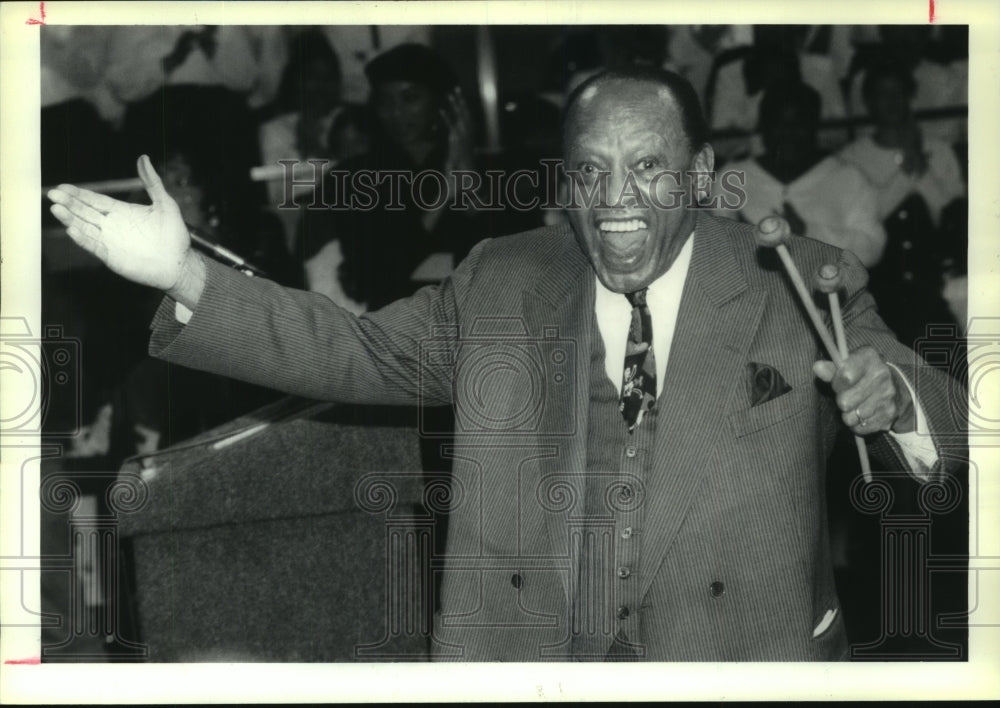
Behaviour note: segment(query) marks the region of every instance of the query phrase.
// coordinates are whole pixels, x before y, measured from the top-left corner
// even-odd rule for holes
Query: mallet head
[[[791,236],[791,230],[786,220],[778,216],[771,216],[762,220],[755,229],[754,234],[755,239],[758,245],[769,248],[775,248],[788,242]]]
[[[820,291],[827,294],[837,292],[842,285],[842,277],[839,269],[835,264],[828,263],[823,265],[818,269],[814,279],[816,288]]]

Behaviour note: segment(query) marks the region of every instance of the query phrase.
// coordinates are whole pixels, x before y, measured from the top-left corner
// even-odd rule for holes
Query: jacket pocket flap
[[[747,409],[736,411],[730,414],[729,421],[737,437],[742,437],[776,424],[793,416],[805,408],[815,396],[815,388],[808,384],[803,384],[794,388],[787,393],[764,403]]]

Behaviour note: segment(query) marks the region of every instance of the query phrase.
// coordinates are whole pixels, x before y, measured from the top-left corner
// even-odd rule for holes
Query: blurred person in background
[[[820,117],[820,98],[811,87],[800,83],[770,89],[761,102],[759,128],[766,150],[760,157],[729,163],[725,169],[743,174],[746,199],[735,211],[723,208],[717,213],[754,223],[774,214],[784,216],[795,234],[818,240],[853,252],[869,269],[879,262],[885,246],[885,234],[879,221],[875,197],[865,177],[857,168],[823,152],[818,145],[817,133]]]
[[[753,27],[748,25],[667,25],[668,40],[667,57],[664,67],[677,72],[691,82],[703,104],[706,104],[706,91],[716,58],[725,52],[735,49],[750,46],[753,42]]]
[[[924,335],[927,324],[958,324],[942,294],[947,270],[953,268],[961,270],[968,239],[960,214],[967,208],[962,169],[951,146],[932,136],[927,136],[914,117],[911,105],[917,88],[908,66],[889,59],[867,69],[863,83],[865,104],[875,126],[873,134],[859,137],[840,152],[842,158],[862,171],[874,188],[878,203],[878,213],[887,233],[887,247],[882,260],[872,273],[871,288],[886,322],[907,345],[912,346],[915,339]]]
[[[295,160],[302,164],[307,160],[326,159],[334,163],[338,158],[327,143],[330,127],[341,109],[341,73],[338,55],[319,28],[309,28],[291,38],[289,50],[290,57],[284,72],[278,96],[271,109],[276,115],[263,122],[259,129],[260,150],[263,166],[277,166],[279,160]],[[313,188],[303,176],[312,175],[312,164],[303,164],[283,173],[285,179],[274,179],[268,182],[268,202],[273,207],[286,202],[285,195],[292,194],[298,197],[311,193]],[[275,209],[283,224],[290,249],[298,225],[299,211],[292,209]],[[297,183],[292,185],[293,174]]]
[[[330,154],[334,156],[339,161],[349,161],[366,153],[371,149],[370,142],[370,115],[366,106],[355,104],[345,104],[337,114],[330,126],[326,142]]]
[[[212,86],[221,87],[241,95],[248,109],[257,109],[267,104],[275,98],[287,57],[287,44],[282,27],[257,25],[251,26],[228,25],[214,26],[154,26],[130,25],[110,28],[106,78],[109,88],[116,98],[125,105],[147,99],[166,86]]]
[[[272,100],[287,56],[284,35],[279,27],[183,26],[178,27],[125,27],[113,35],[109,81],[126,104],[123,127],[123,153],[131,155],[137,151],[149,154],[155,162],[164,163],[168,153],[183,152],[213,166],[211,178],[224,186],[225,208],[255,212],[265,200],[265,187],[249,181],[250,168],[261,164],[254,111]]]
[[[848,78],[848,100],[851,116],[875,118],[867,111],[868,104],[864,88],[868,66],[886,61],[900,65],[910,73],[914,86],[910,103],[914,110],[965,107],[968,102],[968,35],[966,27],[933,27],[926,25],[880,25],[878,29],[879,43],[859,48],[854,66]],[[967,141],[967,120],[963,117],[926,119],[923,126],[924,134],[952,145]],[[870,126],[862,126],[861,133],[871,132]]]
[[[110,104],[112,117],[116,111],[114,99],[109,95],[104,79],[108,58],[108,28],[83,26],[45,26],[40,34],[40,75],[41,107],[40,120],[41,176],[44,186],[72,180],[85,181],[105,179],[117,176],[115,155],[118,144],[114,134],[114,125],[105,112]]]
[[[842,33],[834,33],[832,28],[812,25],[760,25],[753,28],[753,45],[733,48],[717,55],[705,88],[707,109],[712,130],[734,129],[754,133],[760,121],[760,108],[763,97],[768,91],[800,82],[812,87],[820,97],[820,117],[824,120],[843,118],[846,112],[838,78],[838,58],[834,51],[842,41]],[[718,155],[724,158],[735,158],[761,154],[763,147],[760,134],[731,137],[716,143]],[[847,139],[843,131],[825,131],[819,139],[824,146]]]
[[[273,393],[260,388],[186,369],[169,369],[162,361],[149,357],[143,347],[135,346],[134,360],[119,371],[112,396],[113,410],[112,451],[122,458],[137,453],[147,453],[178,442],[275,399]],[[178,149],[165,151],[157,166],[167,193],[176,201],[182,218],[190,231],[212,242],[224,244],[277,281],[292,287],[300,287],[302,280],[298,267],[284,247],[278,221],[271,215],[224,208],[224,188],[211,164],[199,152]],[[143,303],[129,306],[125,323],[119,321],[115,326],[136,332],[133,336],[138,346],[145,340],[145,322],[156,303],[141,291]],[[132,199],[142,201],[143,193],[136,193]]]
[[[412,176],[424,171],[436,171],[444,175],[450,195],[441,195],[439,180],[424,180],[421,185],[421,204],[417,204],[406,180],[398,191],[395,179],[378,180],[373,209],[306,209],[297,245],[305,260],[311,289],[317,282],[330,281],[329,271],[336,267],[337,279],[349,302],[340,302],[350,309],[375,309],[415,291],[420,285],[444,279],[479,239],[479,228],[472,209],[452,208],[455,170],[472,170],[475,166],[471,119],[451,67],[435,52],[421,45],[407,44],[392,49],[369,63],[366,70],[371,86],[370,150],[338,166],[348,175],[365,169],[378,176],[400,171]],[[325,181],[324,204],[342,203],[353,196],[349,179],[343,173]],[[338,247],[342,262],[335,266]],[[424,208],[441,202],[441,208]],[[389,207],[396,200],[402,208]]]
[[[269,278],[291,287],[301,287],[303,279],[300,267],[286,248],[282,238],[281,225],[274,216],[260,209],[239,208],[230,202],[228,191],[233,188],[238,194],[245,188],[220,181],[213,164],[197,151],[183,148],[166,149],[158,163],[167,190],[178,203],[185,221],[194,232],[211,242],[220,244],[232,250],[251,264],[265,272]],[[242,181],[249,182],[249,176]]]
[[[342,97],[344,101],[360,104],[365,103],[369,97],[370,86],[365,70],[366,65],[378,55],[402,44],[417,44],[431,46],[432,27],[427,25],[328,25],[321,28],[331,46],[336,49],[341,60],[342,82]]]
[[[296,253],[308,256],[299,259],[303,264],[304,281],[309,290],[322,293],[342,306],[357,314],[364,312],[366,306],[348,296],[341,285],[339,268],[343,261],[343,252],[339,239],[333,238],[318,249],[296,241]],[[326,139],[330,154],[335,155],[337,164],[348,163],[366,154],[370,148],[371,115],[368,107],[350,104],[338,111]],[[296,238],[302,233],[301,228],[321,230],[328,217],[295,210]],[[280,210],[282,215],[288,214],[288,210]],[[318,232],[317,237],[323,239],[323,234]]]

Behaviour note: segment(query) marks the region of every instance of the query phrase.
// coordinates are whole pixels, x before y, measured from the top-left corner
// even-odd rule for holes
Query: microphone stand
[[[185,222],[193,243],[212,255],[217,259],[250,277],[267,277],[267,273],[261,269],[251,264],[235,253],[211,240],[206,232],[199,228]]]

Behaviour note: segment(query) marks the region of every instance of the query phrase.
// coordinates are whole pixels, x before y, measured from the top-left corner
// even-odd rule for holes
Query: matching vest
[[[594,322],[589,371],[590,391],[587,438],[587,463],[584,502],[585,522],[573,544],[574,552],[579,554],[579,571],[574,589],[571,616],[572,654],[576,660],[631,660],[644,658],[640,585],[643,572],[643,536],[645,492],[656,430],[658,404],[651,408],[631,434],[619,409],[620,387],[611,383],[605,371],[603,341]]]

